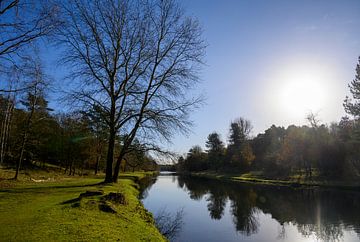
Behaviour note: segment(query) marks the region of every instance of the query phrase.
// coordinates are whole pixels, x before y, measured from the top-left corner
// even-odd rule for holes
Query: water
[[[144,206],[155,215],[158,211],[165,209],[174,214],[180,209],[184,210],[183,225],[181,230],[174,241],[188,242],[193,241],[215,241],[219,242],[232,241],[287,241],[291,242],[302,241],[360,241],[360,192],[316,189],[302,189],[280,188],[268,186],[252,185],[210,179],[185,177],[167,174],[158,176],[149,183],[142,195]]]

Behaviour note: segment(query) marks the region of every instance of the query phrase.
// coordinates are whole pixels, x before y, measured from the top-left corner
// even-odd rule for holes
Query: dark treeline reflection
[[[145,176],[145,177],[141,179],[138,181],[136,182],[139,184],[139,188],[140,192],[139,195],[139,199],[143,200],[144,199],[148,196],[149,192],[149,191],[154,184],[156,183],[157,179],[157,177],[151,176]]]
[[[266,214],[270,214],[272,218],[276,219],[283,227],[279,233],[279,237],[286,236],[285,224],[291,223],[295,225],[300,233],[305,237],[315,234],[317,238],[326,241],[339,241],[343,236],[343,231],[347,229],[355,231],[360,236],[360,193],[356,192],[331,190],[311,189],[297,189],[247,185],[231,182],[225,182],[216,180],[183,176],[178,176],[178,186],[188,192],[191,199],[196,200],[206,199],[209,216],[215,220],[220,220],[224,214],[224,212],[228,199],[230,202],[230,211],[233,217],[234,226],[237,231],[245,235],[250,235],[258,232],[260,225],[258,215],[261,211]]]

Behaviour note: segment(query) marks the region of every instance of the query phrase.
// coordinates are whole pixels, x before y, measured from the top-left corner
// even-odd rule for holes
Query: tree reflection
[[[219,220],[221,219],[224,213],[225,205],[226,207],[227,198],[221,190],[217,189],[215,190],[210,190],[209,194],[210,194],[208,198],[207,199],[208,203],[207,206],[209,213],[210,211],[210,216],[212,219]]]
[[[315,235],[317,239],[322,241],[333,242],[342,241],[344,227],[342,225],[326,224],[298,224],[297,228],[300,233],[305,237],[308,237],[312,235]]]
[[[247,190],[243,190],[236,192],[230,193],[231,209],[236,230],[239,232],[248,236],[258,232],[259,224],[257,217],[258,211],[256,207],[256,202],[257,194],[251,189]]]
[[[193,200],[201,200],[205,195],[210,218],[215,220],[219,220],[223,217],[225,208],[228,200],[230,201],[230,211],[233,217],[233,223],[237,231],[248,236],[258,232],[260,225],[258,215],[261,212],[271,214],[271,217],[279,222],[282,229],[279,232],[279,238],[284,237],[286,228],[290,224],[294,224],[300,233],[305,237],[315,236],[318,240],[325,241],[338,241],[342,239],[344,235],[344,230],[353,230],[360,236],[359,230],[360,226],[360,193],[356,192],[316,189],[296,189],[255,185],[247,185],[231,182],[200,178],[188,177],[178,177],[178,186],[185,190]]]
[[[196,178],[183,177],[179,177],[179,185],[180,183],[184,183],[184,185],[183,190],[184,188],[187,192],[188,191],[190,198],[197,201],[202,199],[209,191],[209,184],[206,182],[202,182],[201,183],[202,179]]]
[[[138,181],[137,182],[139,185],[139,191],[140,191],[139,195],[139,199],[145,199],[148,195],[148,193],[152,186],[156,183],[157,179],[157,177],[149,176],[145,176],[145,177],[141,179]]]
[[[187,177],[179,177],[179,184],[184,184],[183,187],[189,194],[191,199],[200,200],[206,195],[207,207],[211,218],[215,220],[220,220],[224,214],[225,207],[228,199],[231,201],[231,211],[236,231],[248,235],[258,232],[259,223],[257,217],[258,210],[256,206],[257,195],[255,191],[251,189],[250,190],[244,189],[239,190],[234,187],[232,183],[225,183],[210,179]]]

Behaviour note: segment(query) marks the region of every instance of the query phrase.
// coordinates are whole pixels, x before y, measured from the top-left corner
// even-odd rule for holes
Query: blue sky
[[[250,119],[254,127],[252,136],[262,132],[273,124],[286,127],[291,124],[301,125],[306,123],[305,114],[310,111],[318,114],[321,121],[327,123],[339,120],[344,114],[342,103],[348,92],[347,84],[354,78],[354,71],[360,51],[360,0],[297,0],[195,0],[180,0],[187,14],[198,18],[204,30],[203,36],[208,44],[205,60],[206,64],[201,74],[202,83],[197,88],[207,96],[206,105],[191,116],[194,123],[193,133],[186,137],[175,135],[173,144],[168,147],[179,152],[185,152],[193,145],[198,144],[203,146],[209,133],[216,131],[220,133],[225,142],[227,138],[230,121],[238,117]],[[59,84],[65,70],[53,65],[57,55],[51,48],[45,55],[48,71]]]
[[[320,120],[325,123],[339,120],[344,114],[342,102],[348,92],[347,84],[354,78],[354,71],[360,51],[360,0],[340,0],[336,1],[326,0],[309,1],[267,0],[224,0],[220,1],[210,0],[183,0],[182,2],[188,14],[198,18],[204,29],[204,36],[208,44],[206,59],[207,64],[202,73],[202,82],[199,88],[206,93],[208,103],[191,117],[195,121],[194,133],[187,137],[175,137],[173,147],[180,152],[185,152],[194,144],[204,145],[207,135],[214,130],[220,133],[225,141],[227,138],[230,121],[240,116],[251,120],[254,126],[253,135],[262,132],[273,124],[287,127],[290,124],[302,125],[306,123],[305,118],[307,111],[318,113]],[[315,104],[305,108],[299,104],[300,101]],[[298,100],[291,100],[294,95]]]

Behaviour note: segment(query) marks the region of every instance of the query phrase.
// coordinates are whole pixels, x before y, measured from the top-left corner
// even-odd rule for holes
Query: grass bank
[[[294,176],[287,179],[270,179],[263,176],[261,172],[252,172],[241,174],[237,174],[221,173],[210,171],[200,172],[190,173],[190,175],[194,176],[225,180],[229,180],[238,182],[260,184],[264,185],[279,186],[288,186],[297,188],[306,187],[323,187],[344,189],[355,190],[360,190],[360,181],[344,181],[322,180],[318,180],[314,179],[312,180],[308,180]]]
[[[151,213],[147,212],[138,199],[139,191],[136,181],[147,175],[146,173],[122,173],[118,184],[105,185],[101,183],[103,179],[99,177],[76,178],[66,177],[47,178],[42,175],[35,178],[23,176],[21,180],[16,182],[4,179],[7,175],[11,176],[12,171],[2,170],[0,174],[3,178],[0,183],[0,241],[132,241],[166,241],[156,228]],[[108,193],[121,193],[124,199],[120,202],[104,199]],[[98,195],[79,197],[80,193],[86,193],[86,191],[99,191]],[[106,209],[98,209],[104,205]]]

